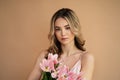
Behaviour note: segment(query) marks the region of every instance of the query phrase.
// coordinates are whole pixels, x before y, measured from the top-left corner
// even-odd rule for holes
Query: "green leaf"
[[[43,76],[42,80],[48,80],[46,73],[47,72],[43,72],[42,74]]]
[[[42,72],[42,80],[56,80],[54,77],[53,79],[50,72],[49,72]]]

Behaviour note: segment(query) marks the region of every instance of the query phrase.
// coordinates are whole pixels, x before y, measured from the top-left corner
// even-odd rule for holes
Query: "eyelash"
[[[71,28],[69,27],[64,28],[68,30]]]
[[[56,31],[60,31],[60,29],[59,28],[55,28]]]
[[[55,28],[55,31],[60,31],[62,29],[58,28]],[[68,30],[71,28],[69,27],[64,28],[67,30]]]

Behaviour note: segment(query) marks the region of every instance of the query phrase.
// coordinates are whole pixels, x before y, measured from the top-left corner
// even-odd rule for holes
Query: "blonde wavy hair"
[[[85,51],[85,48],[83,47],[85,43],[85,40],[83,40],[81,32],[81,28],[79,20],[74,11],[68,8],[63,8],[61,9],[56,12],[55,13],[52,17],[51,20],[50,31],[48,35],[48,39],[50,40],[50,47],[48,48],[48,52],[50,52],[54,54],[56,53],[60,56],[62,52],[61,45],[59,41],[57,39],[54,33],[55,33],[55,28],[54,30],[55,25],[54,27],[55,21],[59,18],[63,18],[67,21],[70,26],[71,31],[72,31],[75,36],[74,41],[75,39],[75,46],[79,49],[83,51]]]

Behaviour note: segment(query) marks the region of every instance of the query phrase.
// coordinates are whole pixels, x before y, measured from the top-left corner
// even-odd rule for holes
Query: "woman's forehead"
[[[55,25],[53,26],[58,27],[68,26],[70,24],[63,18],[58,18],[57,20],[56,18]]]

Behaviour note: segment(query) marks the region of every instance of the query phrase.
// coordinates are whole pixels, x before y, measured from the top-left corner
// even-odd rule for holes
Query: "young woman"
[[[46,50],[41,52],[39,57],[38,58],[34,68],[29,77],[28,80],[39,80],[41,76],[41,72],[40,65],[39,65],[43,58],[45,58],[48,53],[58,54],[59,56],[58,61],[59,59],[62,63],[63,64],[68,66],[70,70],[75,71],[73,72],[78,73],[83,72],[83,75],[81,77],[85,80],[92,80],[92,76],[94,67],[94,58],[91,54],[87,52],[83,46],[84,46],[85,42],[82,38],[81,32],[81,28],[78,17],[76,15],[74,11],[70,9],[66,8],[61,8],[63,9],[58,10],[53,16],[51,20],[51,24],[50,31],[48,37],[50,41],[50,47]]]

